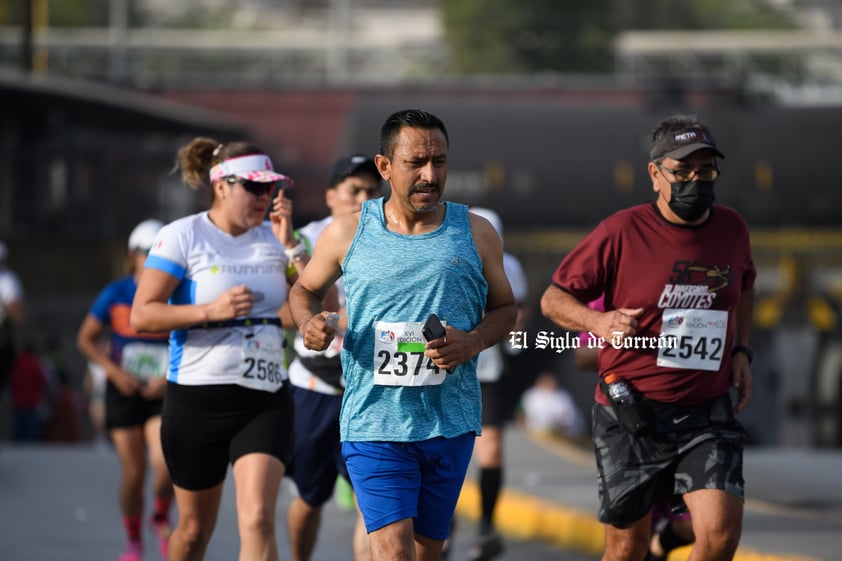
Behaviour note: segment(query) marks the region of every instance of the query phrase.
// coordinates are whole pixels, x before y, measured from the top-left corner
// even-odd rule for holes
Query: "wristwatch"
[[[753,359],[753,353],[751,349],[746,346],[742,345],[736,345],[732,348],[731,353],[732,357],[738,353],[743,353],[747,356],[749,364],[751,364]]]
[[[304,243],[299,243],[294,247],[290,249],[285,249],[285,254],[290,261],[294,262],[302,260],[307,253],[307,249]]]

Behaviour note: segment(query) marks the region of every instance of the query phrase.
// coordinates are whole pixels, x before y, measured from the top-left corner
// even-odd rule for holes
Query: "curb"
[[[500,495],[495,516],[495,527],[505,536],[519,540],[534,540],[598,557],[603,554],[605,546],[604,525],[598,521],[594,513],[573,509],[545,499],[529,495],[505,486]],[[527,434],[533,442],[560,455],[569,461],[593,463],[593,458],[578,448],[549,436],[531,432]],[[456,513],[474,521],[480,520],[480,494],[478,484],[472,479],[465,480],[456,508]],[[822,561],[810,556],[769,554],[739,547],[732,561]],[[667,561],[680,561],[686,560],[692,546],[687,546],[672,550]]]

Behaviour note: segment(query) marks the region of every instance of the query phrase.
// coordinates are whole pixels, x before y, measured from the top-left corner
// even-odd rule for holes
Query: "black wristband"
[[[751,364],[753,360],[753,353],[749,347],[742,345],[735,345],[730,352],[732,357],[738,353],[742,352],[747,356],[749,364]]]

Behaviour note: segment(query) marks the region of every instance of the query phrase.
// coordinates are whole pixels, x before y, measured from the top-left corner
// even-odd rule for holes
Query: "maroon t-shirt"
[[[604,342],[598,361],[600,377],[614,371],[649,398],[662,402],[699,403],[727,392],[730,386],[730,350],[733,345],[734,313],[742,293],[753,288],[756,272],[751,255],[748,228],[741,216],[729,207],[714,205],[708,220],[699,226],[681,226],[667,222],[653,204],[643,204],[618,212],[603,221],[563,259],[552,278],[554,284],[587,303],[605,294],[605,310],[621,308],[643,308],[637,334],[626,344],[636,344],[638,348],[618,348],[609,340]],[[699,328],[693,334],[674,338],[675,348],[663,351],[662,321],[666,311],[669,327]],[[667,354],[660,359],[666,363],[718,365],[715,370],[658,365],[659,351]],[[606,406],[607,399],[597,386],[595,399]],[[696,310],[720,310],[728,314],[701,312]]]

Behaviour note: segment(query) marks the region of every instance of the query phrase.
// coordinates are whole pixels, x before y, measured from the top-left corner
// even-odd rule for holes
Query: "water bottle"
[[[338,325],[340,319],[340,315],[335,313],[328,313],[325,320],[325,324],[332,329],[336,329]]]
[[[631,386],[624,381],[615,373],[611,372],[605,376],[603,381],[606,385],[606,392],[619,423],[630,434],[637,435],[649,430],[654,421],[652,407],[642,396],[634,391]]]
[[[604,380],[607,386],[607,391],[609,399],[614,403],[620,405],[628,404],[635,401],[635,396],[628,384],[621,379],[616,373],[612,372],[605,376]]]

